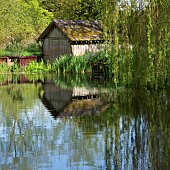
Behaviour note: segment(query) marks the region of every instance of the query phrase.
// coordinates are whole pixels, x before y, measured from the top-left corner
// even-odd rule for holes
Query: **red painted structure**
[[[7,65],[12,65],[14,62],[15,61],[19,64],[20,64],[21,67],[28,65],[28,63],[35,61],[36,61],[38,60],[37,56],[11,56],[7,57],[0,57],[0,63],[5,62],[9,64]]]
[[[0,57],[0,63],[5,62],[7,62],[8,57]]]
[[[20,66],[24,66],[28,65],[28,63],[35,61],[37,61],[37,56],[30,56],[26,57],[28,56],[24,57],[26,56],[22,56],[19,58],[19,62]]]

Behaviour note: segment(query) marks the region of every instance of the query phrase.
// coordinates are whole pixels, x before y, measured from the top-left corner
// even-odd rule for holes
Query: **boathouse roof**
[[[47,27],[44,31],[40,36],[38,40],[39,41],[45,39],[45,38],[53,28],[58,28],[69,40],[74,41],[100,41],[104,39],[103,30],[103,26],[102,22],[98,21],[79,20],[58,20],[54,19]]]

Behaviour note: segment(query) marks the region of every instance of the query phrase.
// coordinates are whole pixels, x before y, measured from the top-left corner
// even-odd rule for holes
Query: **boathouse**
[[[77,20],[78,21],[70,20],[52,20],[52,21],[47,27],[38,39],[38,42],[42,42],[42,46],[43,50],[44,60],[52,62],[53,61],[60,56],[67,54],[71,54],[75,56],[83,55],[87,52],[95,52],[100,51],[103,47],[104,38],[103,33],[103,26],[101,22],[97,21]]]

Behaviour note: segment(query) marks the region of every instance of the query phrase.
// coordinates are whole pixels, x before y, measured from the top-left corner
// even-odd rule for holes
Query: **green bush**
[[[42,61],[40,62],[32,61],[34,62],[30,62],[24,69],[24,72],[29,73],[35,73],[50,72],[52,69],[51,65],[52,64],[48,63],[47,64]]]
[[[36,43],[32,43],[34,44],[30,44],[26,47],[22,47],[21,45],[13,45],[9,46],[4,50],[0,50],[0,57],[5,56],[38,56],[42,55],[41,47],[42,46]]]
[[[10,68],[11,69],[6,62],[2,62],[1,64],[0,62],[0,73],[6,73],[10,72]]]
[[[9,56],[10,56],[11,52],[4,50],[0,50],[0,57]]]
[[[23,53],[26,54],[23,56],[28,56],[28,53],[30,55],[34,55],[38,56],[42,55],[42,49],[41,51],[42,46],[41,45],[36,43],[31,43],[33,44],[29,44],[27,48],[26,47]]]

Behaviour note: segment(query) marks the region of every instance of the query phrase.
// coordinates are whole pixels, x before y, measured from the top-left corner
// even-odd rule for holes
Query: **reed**
[[[100,62],[107,63],[108,61],[108,57],[105,53],[104,50],[103,52],[95,53],[86,53],[86,54],[82,56],[78,56],[66,55],[59,57],[61,58],[56,59],[53,65],[54,69],[59,74],[63,73],[61,74],[71,73],[80,74],[91,73],[92,71],[92,65],[93,65]]]

